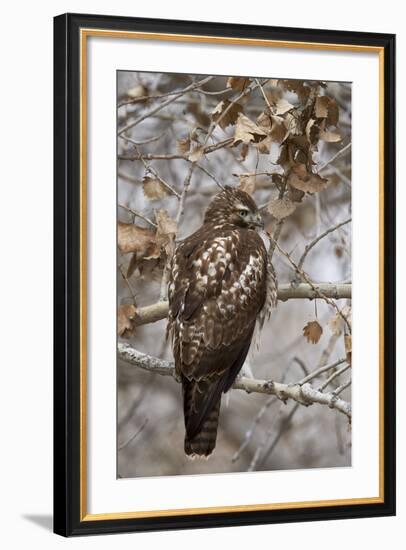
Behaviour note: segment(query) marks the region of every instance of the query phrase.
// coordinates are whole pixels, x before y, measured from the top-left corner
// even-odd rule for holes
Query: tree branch
[[[343,319],[348,328],[349,333],[350,335],[352,330],[350,323],[347,318],[342,312],[338,306],[331,300],[329,296],[324,293],[320,288],[321,287],[317,288],[308,275],[301,269],[298,266],[292,259],[288,253],[281,248],[274,238],[270,236],[271,240],[275,243],[275,245],[278,250],[288,261],[295,271],[300,277],[301,280],[306,281],[310,286],[317,294],[322,299],[336,310],[338,315]]]
[[[261,380],[244,377],[238,377],[234,383],[233,388],[245,391],[248,393],[260,393],[270,395],[274,395],[279,399],[283,401],[291,399],[302,405],[307,406],[316,403],[329,406],[329,408],[333,408],[346,415],[351,422],[351,405],[337,396],[334,392],[325,393],[312,387],[309,383],[299,384],[301,383],[291,384],[280,383],[270,380]],[[142,353],[125,343],[118,342],[118,357],[125,362],[142,369],[150,372],[162,375],[170,376],[177,380],[173,363]]]
[[[147,118],[155,114],[161,110],[165,107],[178,99],[188,92],[200,87],[214,78],[212,75],[190,85],[177,93],[171,97],[166,101],[160,104],[144,114],[134,121],[131,122],[117,132],[119,136],[123,134],[130,129],[134,127]]]
[[[187,155],[177,153],[161,154],[150,153],[146,154],[141,154],[137,153],[136,155],[118,155],[118,160],[135,161],[142,160],[146,161],[157,160],[184,160],[188,162],[191,162]],[[228,147],[232,143],[234,138],[228,138],[214,144],[205,146],[202,150],[202,154],[203,156],[211,153],[223,148]]]
[[[326,230],[315,238],[314,240],[307,244],[303,253],[297,265],[298,268],[301,269],[306,258],[311,249],[321,240],[329,234],[335,231],[341,227],[351,222],[353,220],[350,218],[342,222],[338,223],[332,227]]]
[[[320,167],[318,168],[318,172],[320,172],[323,170],[332,163],[340,156],[346,152],[350,149],[352,144],[350,142],[340,150],[331,158]]]
[[[333,284],[335,283],[315,283],[312,285],[302,283],[293,288],[290,284],[281,284],[278,288],[278,300],[285,301],[292,299],[307,299],[311,300],[320,297],[320,293],[329,298],[336,299],[351,299],[351,295],[352,285],[347,283]],[[152,323],[158,321],[167,317],[168,311],[168,301],[161,301],[154,304],[139,308],[136,313],[136,325],[142,325]]]

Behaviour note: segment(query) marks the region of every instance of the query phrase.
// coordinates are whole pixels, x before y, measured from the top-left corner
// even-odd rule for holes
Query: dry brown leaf
[[[242,113],[242,106],[237,103],[232,104],[227,98],[218,104],[212,113],[212,121],[217,122],[220,118],[219,125],[223,130],[231,124],[235,124],[238,116],[241,111]],[[222,116],[226,108],[227,112]]]
[[[271,200],[268,204],[267,208],[270,214],[279,220],[283,219],[292,214],[295,210],[297,205],[287,198],[283,197],[284,198]]]
[[[209,127],[211,121],[209,116],[202,107],[200,103],[189,103],[186,107],[186,112],[192,114],[200,126],[204,128]]]
[[[298,135],[302,134],[302,129],[300,119],[298,116],[296,110],[293,114],[293,112],[287,112],[284,116],[284,123],[286,130],[286,135],[290,134],[294,135]]]
[[[250,79],[245,77],[229,77],[227,80],[227,88],[232,88],[233,90],[241,92],[245,90],[246,88],[250,83]]]
[[[175,220],[171,218],[166,209],[160,209],[155,212],[155,217],[157,224],[157,232],[156,236],[157,244],[164,250],[168,257],[171,257],[173,251],[174,245],[174,241],[176,236],[177,230],[177,224]]]
[[[337,312],[334,316],[330,318],[327,324],[329,328],[333,334],[338,335],[342,334],[346,326],[346,323],[341,315]],[[351,327],[351,307],[347,305],[341,311],[342,315],[346,317]]]
[[[278,115],[283,115],[292,110],[295,107],[289,102],[283,98],[281,98],[276,104],[275,114]]]
[[[272,121],[271,117],[268,113],[264,111],[257,117],[256,122],[258,125],[266,131],[270,131],[270,130],[272,126]]]
[[[318,343],[323,332],[323,330],[320,324],[316,320],[314,321],[308,322],[303,329],[303,334],[309,343],[315,344]]]
[[[336,245],[334,249],[334,252],[337,258],[342,258],[344,251],[343,247],[339,246],[341,245]]]
[[[310,91],[310,87],[304,84],[302,80],[279,80],[279,85],[286,90],[296,93],[301,103],[304,104],[308,98]]]
[[[301,191],[313,193],[323,191],[327,185],[328,180],[316,174],[307,171],[306,165],[301,163],[296,163],[289,174],[288,179],[288,184]]]
[[[135,327],[134,322],[136,314],[136,307],[132,304],[123,304],[118,307],[117,318],[117,328],[119,336],[127,336],[131,333],[133,333]]]
[[[266,138],[257,143],[254,143],[253,146],[256,150],[257,149],[260,154],[269,154],[272,144],[272,140],[271,136],[267,136]]]
[[[150,256],[156,252],[156,236],[154,231],[150,229],[144,228],[134,224],[129,223],[118,222],[118,246],[121,252],[125,254],[132,252],[136,253],[140,257]]]
[[[295,188],[288,184],[287,187],[287,195],[289,199],[293,202],[295,202],[299,203],[302,201],[303,197],[305,194],[304,192],[300,190]]]
[[[320,129],[315,120],[310,118],[306,125],[306,129],[305,129],[307,140],[308,140],[310,144],[315,145],[317,142],[319,138],[319,133]]]
[[[160,209],[155,212],[155,218],[158,226],[157,233],[157,237],[164,235],[171,235],[175,236],[177,231],[177,225],[175,219],[171,218],[167,210],[163,209]]]
[[[345,334],[344,337],[344,344],[347,362],[351,364],[352,356],[352,336],[349,334]]]
[[[338,132],[328,131],[321,129],[320,131],[319,138],[324,141],[326,142],[333,143],[338,142],[342,140],[342,137]]]
[[[190,153],[189,152],[188,159],[192,162],[198,162],[202,157],[204,153],[204,146],[200,145],[199,145],[195,147],[194,147]]]
[[[328,96],[320,96],[316,98],[315,107],[315,114],[317,118],[327,118],[328,114],[328,110],[330,99]]]
[[[145,176],[143,179],[143,191],[146,198],[150,200],[158,200],[163,198],[169,195],[169,191],[168,190],[159,179],[153,177]]]
[[[282,143],[286,135],[286,128],[284,123],[284,119],[281,117],[272,115],[274,116],[271,117],[272,123],[272,127],[270,133],[272,140],[278,143]]]
[[[243,174],[239,175],[239,184],[238,188],[242,190],[251,195],[254,193],[256,186],[256,178],[254,174]]]
[[[338,122],[339,116],[339,111],[338,106],[335,100],[327,96],[320,96],[316,98],[315,107],[315,114],[316,118],[321,118],[326,119],[327,126],[336,126]]]
[[[269,114],[266,110],[258,116],[256,121],[258,126],[271,137],[273,141],[281,143],[286,134],[286,128],[284,124],[284,118],[273,114]]]
[[[284,145],[280,146],[279,155],[277,160],[276,163],[283,167],[288,163],[289,163],[289,150],[286,144],[282,144]]]
[[[236,125],[234,140],[233,144],[237,145],[241,143],[247,144],[251,142],[257,143],[267,137],[267,133],[263,130],[256,124],[243,114],[239,113]]]
[[[243,144],[240,151],[240,160],[245,161],[245,160],[247,156],[249,151],[249,147],[248,144]]]
[[[188,138],[184,138],[186,139],[181,139],[177,140],[176,144],[177,152],[180,154],[184,155],[188,153],[189,153],[190,147],[190,139]]]

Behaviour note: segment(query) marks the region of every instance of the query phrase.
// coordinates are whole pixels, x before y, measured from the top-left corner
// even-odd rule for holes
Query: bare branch
[[[130,444],[145,428],[149,420],[148,418],[145,418],[143,422],[139,428],[135,431],[127,441],[122,444],[118,446],[118,450],[120,451]]]
[[[270,456],[280,440],[282,436],[285,432],[285,428],[288,427],[294,415],[300,406],[296,403],[289,413],[281,419],[279,425],[278,429],[276,433],[265,452],[262,452],[265,446],[266,440],[258,447],[252,460],[249,466],[248,471],[253,471],[259,466],[263,464]],[[272,430],[268,430],[268,436],[272,435]]]
[[[178,192],[160,176],[154,168],[150,165],[149,165],[141,154],[139,150],[137,145],[133,145],[136,150],[144,166],[147,173],[152,173],[164,186],[170,193],[174,195],[180,200],[180,196]]]
[[[278,286],[278,298],[281,302],[293,299],[306,299],[313,300],[319,297],[321,292],[324,296],[336,299],[351,299],[351,284],[320,283],[311,285],[303,283],[294,288],[289,284],[283,284]],[[168,302],[161,302],[141,308],[137,310],[137,325],[142,325],[158,321],[165,318],[168,313]]]
[[[335,371],[318,389],[319,391],[323,391],[330,383],[351,367],[351,364],[346,365],[340,369]]]
[[[122,277],[124,281],[127,286],[130,293],[133,301],[133,304],[136,308],[136,296],[134,291],[129,281],[127,276],[124,271],[122,266],[120,263],[119,267]]]
[[[174,160],[179,159],[191,162],[187,155],[177,154],[178,153],[170,154],[154,154],[156,153],[142,155],[138,153],[139,154],[131,156],[125,155],[119,155],[117,160],[135,161],[142,160],[146,161],[155,160]],[[233,138],[228,138],[212,145],[205,146],[202,151],[202,155],[206,155],[218,150],[229,146],[233,142]]]
[[[346,358],[342,358],[332,363],[334,364],[325,365],[317,369],[303,378],[298,382],[301,384],[307,383],[316,378],[321,374],[336,367],[345,362],[346,362]]]
[[[281,248],[273,237],[270,237],[273,242],[278,250],[289,262],[292,267],[302,280],[306,281],[317,294],[321,298],[334,308],[339,316],[343,319],[347,326],[350,334],[352,331],[351,326],[346,316],[342,312],[338,306],[319,288],[313,283],[308,275],[301,269],[297,265],[291,258],[289,254]]]
[[[140,308],[136,312],[136,325],[142,325],[152,323],[166,318],[168,313],[168,301],[161,301],[154,304]]]
[[[350,142],[340,150],[331,158],[318,169],[318,172],[320,172],[326,168],[326,167],[332,163],[340,156],[346,152],[350,149],[352,144]]]
[[[136,146],[141,145],[149,144],[157,141],[161,139],[166,134],[166,130],[160,134],[160,135],[149,138],[145,140],[140,141],[136,141],[131,138],[124,135],[119,135],[118,137]]]
[[[302,255],[297,265],[298,268],[301,269],[306,258],[311,249],[320,241],[329,234],[335,231],[341,227],[351,222],[353,220],[350,218],[339,223],[328,229],[319,235],[305,247],[304,253]]]
[[[294,384],[287,384],[275,382],[271,380],[260,380],[243,377],[238,377],[234,383],[233,388],[242,390],[248,393],[260,393],[270,395],[274,395],[283,402],[290,398],[298,403],[306,406],[316,403],[328,406],[344,414],[351,420],[351,405],[333,393],[325,393],[313,388],[310,384],[306,383],[302,385],[298,383]],[[144,370],[162,375],[170,376],[177,380],[173,363],[150,356],[138,351],[126,343],[118,342],[118,357],[125,362]]]
[[[139,212],[125,205],[119,204],[118,205],[119,207],[127,211],[133,215],[142,219],[156,229],[157,225],[151,220],[150,219]]]
[[[119,136],[123,134],[137,125],[149,117],[155,114],[190,91],[200,87],[214,78],[212,75],[211,77],[207,77],[199,81],[188,86],[171,97],[166,101],[160,104],[144,114],[134,121],[131,122],[125,126],[125,127],[118,131]]]
[[[351,385],[351,379],[348,380],[337,388],[331,393],[334,393],[335,395],[339,395],[341,393]]]

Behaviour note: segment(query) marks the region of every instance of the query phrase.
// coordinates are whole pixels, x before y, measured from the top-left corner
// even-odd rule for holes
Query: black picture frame
[[[74,14],[64,14],[54,18],[54,477],[54,532],[64,536],[174,529],[184,529],[271,523],[385,516],[395,515],[395,217],[395,35],[384,34],[211,23]],[[143,518],[87,520],[81,516],[80,500],[81,438],[80,407],[81,380],[80,375],[81,348],[80,343],[80,136],[80,28],[212,36],[303,42],[322,44],[350,44],[382,48],[384,58],[384,129],[384,277],[384,393],[383,397],[384,459],[384,489],[382,502],[305,508],[198,514]]]

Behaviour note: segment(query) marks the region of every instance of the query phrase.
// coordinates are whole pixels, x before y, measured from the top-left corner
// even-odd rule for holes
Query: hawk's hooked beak
[[[258,212],[256,215],[252,216],[252,218],[251,222],[254,227],[258,227],[262,229],[264,229],[264,222],[260,213]]]

